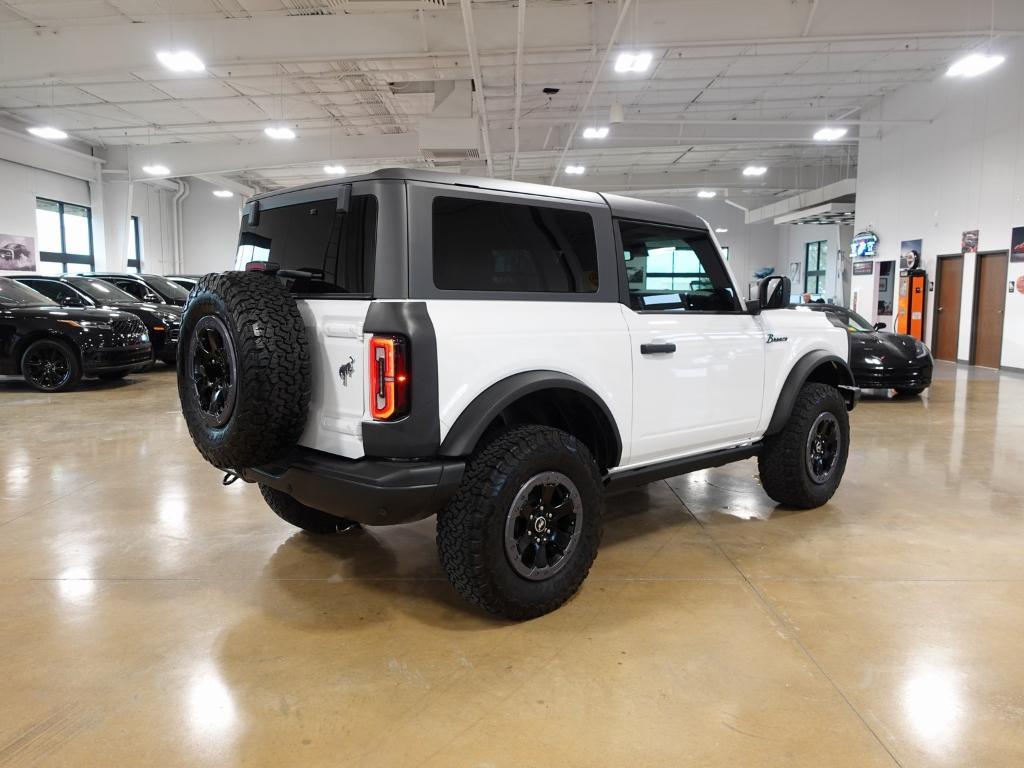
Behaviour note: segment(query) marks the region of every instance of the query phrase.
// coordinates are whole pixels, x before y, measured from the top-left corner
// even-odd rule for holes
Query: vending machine
[[[924,327],[927,290],[926,270],[918,269],[905,269],[900,271],[900,281],[896,329],[898,333],[909,335],[923,342],[924,338]]]

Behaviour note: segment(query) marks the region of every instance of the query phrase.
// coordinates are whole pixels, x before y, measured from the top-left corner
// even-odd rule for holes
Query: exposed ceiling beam
[[[493,169],[486,102],[484,94],[484,84],[478,56],[476,34],[474,24],[472,6],[472,0],[460,0],[467,46],[475,85],[474,92],[480,124],[487,172],[489,176],[493,176]]]
[[[523,52],[525,37],[526,0],[518,0],[516,49],[515,60],[515,96],[513,122],[514,138],[514,147],[510,173],[510,178],[515,180],[520,146],[520,135],[519,130],[521,115],[521,109],[523,89]]]

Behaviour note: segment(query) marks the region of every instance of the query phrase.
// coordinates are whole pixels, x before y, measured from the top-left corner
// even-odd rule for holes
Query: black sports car
[[[64,308],[54,304],[53,300],[9,278],[0,277],[0,375],[22,375],[28,384],[43,392],[60,392],[74,387],[83,376],[96,376],[102,379],[118,379],[134,369],[148,364],[152,358],[152,349],[146,329],[139,317],[124,312],[93,309]]]
[[[189,291],[165,277],[153,274],[116,273],[102,272],[83,273],[86,276],[99,278],[111,283],[140,300],[148,303],[167,304],[178,306],[184,306]]]
[[[63,307],[96,308],[128,312],[140,318],[146,326],[153,348],[154,356],[169,365],[175,365],[181,318],[181,308],[172,305],[144,303],[107,282],[98,278],[64,275],[36,275],[13,276],[17,281],[34,289],[50,298]]]
[[[927,346],[911,336],[882,331],[884,323],[873,325],[857,313],[845,308],[827,304],[809,304],[801,308],[824,312],[835,325],[846,328],[850,332],[851,352],[850,366],[857,384],[861,388],[895,389],[900,395],[918,395],[931,385],[933,370],[933,360]]]

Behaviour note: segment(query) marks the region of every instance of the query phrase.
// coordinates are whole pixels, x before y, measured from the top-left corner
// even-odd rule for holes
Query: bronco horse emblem
[[[338,373],[342,380],[343,385],[347,387],[348,381],[349,378],[354,375],[354,358],[350,356],[349,360],[350,361],[339,367]]]

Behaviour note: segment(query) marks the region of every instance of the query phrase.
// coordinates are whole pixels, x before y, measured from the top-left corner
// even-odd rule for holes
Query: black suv
[[[96,308],[129,312],[142,320],[146,327],[152,344],[154,356],[169,365],[174,365],[176,359],[181,318],[181,308],[166,304],[154,304],[142,302],[105,280],[97,278],[64,275],[60,276],[37,275],[33,274],[12,278],[52,299],[62,307]]]
[[[61,392],[74,387],[83,376],[96,376],[102,379],[119,379],[133,369],[148,364],[152,357],[152,348],[145,327],[136,316],[122,312],[91,309],[75,309],[56,306],[50,298],[9,278],[0,277],[0,375],[22,375],[28,384],[43,392]]]
[[[101,272],[92,272],[83,274],[89,277],[96,277],[111,283],[141,301],[152,303],[183,306],[188,296],[188,291],[165,277],[153,274],[142,274]]]

